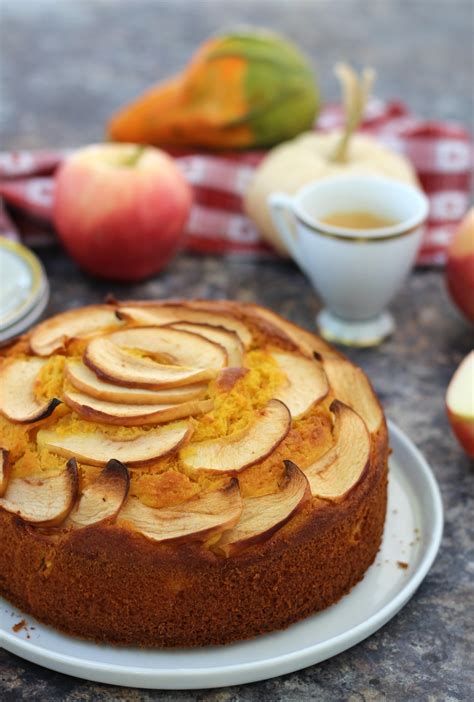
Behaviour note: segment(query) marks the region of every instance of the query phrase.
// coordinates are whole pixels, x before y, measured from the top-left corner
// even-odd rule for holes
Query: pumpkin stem
[[[361,76],[358,76],[355,70],[347,64],[339,63],[335,67],[335,73],[341,84],[343,103],[346,120],[344,130],[333,154],[330,161],[342,163],[346,161],[347,157],[347,149],[352,135],[357,129],[361,121],[364,114],[366,104],[375,79],[375,70],[366,68],[362,72]]]

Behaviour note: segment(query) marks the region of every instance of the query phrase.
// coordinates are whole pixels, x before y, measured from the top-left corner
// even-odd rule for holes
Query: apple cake
[[[46,320],[1,353],[0,377],[0,594],[20,609],[71,635],[116,644],[152,647],[190,647],[233,642],[282,628],[336,602],[358,582],[373,561],[381,543],[386,509],[388,440],[384,414],[365,374],[328,344],[263,307],[226,301],[116,302],[71,310]]]

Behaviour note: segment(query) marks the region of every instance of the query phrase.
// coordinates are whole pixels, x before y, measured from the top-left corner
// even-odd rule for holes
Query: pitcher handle
[[[268,201],[271,216],[274,224],[291,256],[298,264],[302,270],[305,270],[305,265],[303,257],[299,251],[298,242],[299,239],[297,229],[295,225],[292,207],[292,198],[286,194],[277,192],[270,195]]]

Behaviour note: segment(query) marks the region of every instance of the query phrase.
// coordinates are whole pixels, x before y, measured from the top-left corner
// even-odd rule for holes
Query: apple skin
[[[470,458],[474,459],[474,419],[462,417],[451,411],[449,407],[447,407],[447,414],[453,432],[466,453]]]
[[[462,360],[452,377],[447,389],[445,401],[446,405],[447,415],[454,434],[467,454],[474,459],[474,349]]]
[[[460,310],[469,321],[474,322],[474,208],[470,208],[455,235],[448,252],[446,272],[446,280],[448,289],[453,300]]]
[[[53,217],[56,230],[67,251],[86,272],[99,277],[122,281],[137,281],[152,275],[162,269],[184,244],[184,228],[192,203],[191,189],[171,158],[159,149],[128,144],[97,144],[78,150],[61,166],[56,175]]]

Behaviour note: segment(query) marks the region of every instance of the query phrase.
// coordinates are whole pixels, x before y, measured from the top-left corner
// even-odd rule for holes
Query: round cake
[[[71,635],[114,644],[153,647],[189,647],[228,643],[283,628],[336,602],[357,583],[374,560],[381,542],[386,511],[388,440],[383,412],[365,374],[328,344],[263,307],[227,301],[114,302],[72,310],[50,318],[1,353],[0,376],[0,594],[23,611]]]

